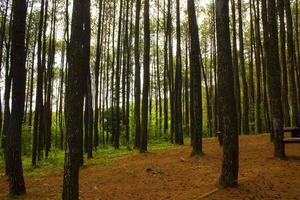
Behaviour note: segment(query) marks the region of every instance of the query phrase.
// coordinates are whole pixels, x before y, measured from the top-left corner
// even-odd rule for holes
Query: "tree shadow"
[[[296,156],[295,155],[291,156],[287,156],[286,160],[287,159],[289,161],[300,161],[300,156]]]

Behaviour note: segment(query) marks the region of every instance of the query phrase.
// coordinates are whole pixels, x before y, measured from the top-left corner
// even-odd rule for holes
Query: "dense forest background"
[[[299,126],[300,70],[299,25],[299,9],[298,0],[249,0],[213,1],[129,0],[94,0],[85,2],[54,0],[27,0],[25,6],[24,43],[25,61],[25,87],[21,137],[20,144],[22,157],[36,167],[54,157],[63,157],[63,150],[67,149],[66,157],[72,145],[76,147],[80,166],[84,165],[84,156],[90,159],[100,149],[107,149],[112,146],[116,149],[125,147],[129,150],[136,148],[143,152],[147,152],[147,145],[168,142],[180,145],[191,142],[193,149],[192,155],[202,153],[202,138],[216,136],[219,131],[224,132],[224,148],[238,148],[236,134],[258,134],[271,132],[271,138],[275,139],[275,155],[281,158],[284,154],[279,139],[284,126]],[[6,167],[6,173],[9,174],[10,134],[14,117],[15,94],[20,94],[14,88],[14,82],[21,80],[13,61],[21,58],[12,50],[20,48],[15,42],[14,37],[18,31],[14,29],[14,21],[22,14],[12,12],[21,4],[10,0],[2,0],[0,6],[0,42],[1,86],[0,99],[1,165]],[[72,130],[75,135],[79,134],[79,141],[72,140]],[[232,157],[236,158],[237,154],[233,153]],[[232,134],[226,135],[232,130]]]

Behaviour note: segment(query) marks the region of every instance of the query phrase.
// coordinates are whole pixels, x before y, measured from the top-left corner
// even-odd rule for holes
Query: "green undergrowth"
[[[59,150],[54,148],[49,154],[49,158],[44,158],[38,161],[37,165],[34,169],[31,164],[31,157],[27,155],[22,157],[24,173],[26,177],[32,177],[39,176],[48,175],[52,173],[58,173],[62,172],[64,164],[64,151]],[[120,149],[116,150],[110,145],[102,146],[93,152],[93,159],[87,160],[85,155],[85,163],[83,168],[96,165],[104,166],[108,166],[115,160],[123,158],[129,158],[139,154],[139,151],[125,146],[121,146]],[[181,148],[180,146],[172,144],[167,141],[155,140],[151,140],[148,149],[149,152],[157,152],[179,148]],[[4,160],[3,153],[1,153],[0,164],[0,176],[4,176]],[[189,139],[186,139],[185,144],[189,144]]]

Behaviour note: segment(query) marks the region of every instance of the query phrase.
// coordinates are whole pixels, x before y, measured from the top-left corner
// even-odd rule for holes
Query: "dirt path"
[[[222,155],[221,150],[216,140],[206,140],[204,145],[205,157],[190,158],[191,147],[184,146],[177,149],[124,158],[117,160],[107,166],[93,165],[81,170],[80,179],[80,193],[81,199],[126,200],[162,200],[166,199],[179,200],[194,200],[215,189],[219,175]],[[249,136],[240,138],[240,186],[236,189],[219,190],[205,199],[218,200],[230,200],[234,199],[238,200],[267,199],[300,200],[300,145],[288,145],[286,151],[289,158],[287,161],[280,161],[272,158],[273,146],[269,142],[269,136]],[[62,172],[53,172],[50,176],[27,178],[26,181],[28,194],[19,199],[35,199],[39,200],[50,199],[60,199],[62,187]],[[7,183],[4,177],[0,177],[0,199],[5,199],[8,189]]]

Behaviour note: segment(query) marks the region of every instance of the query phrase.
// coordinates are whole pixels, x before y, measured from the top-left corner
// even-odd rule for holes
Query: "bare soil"
[[[89,165],[80,171],[80,193],[81,199],[122,200],[193,200],[199,199],[222,200],[258,200],[265,199],[300,200],[300,144],[286,145],[287,160],[278,160],[273,158],[273,146],[270,142],[268,136],[245,136],[240,138],[240,162],[239,187],[232,189],[216,189],[219,176],[222,156],[222,151],[216,139],[205,140],[204,145],[205,156],[190,158],[191,147],[187,146],[179,147],[175,149],[151,153],[118,159],[105,166],[101,165]],[[60,170],[44,176],[34,177],[26,177],[27,194],[16,199],[34,199],[38,200],[55,199],[61,199],[63,172]],[[0,199],[7,199],[8,185],[5,177],[0,177]],[[211,195],[203,197],[206,193]]]

